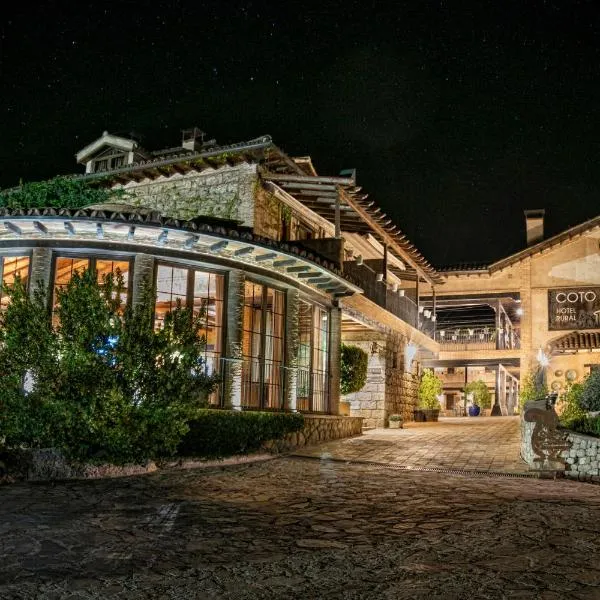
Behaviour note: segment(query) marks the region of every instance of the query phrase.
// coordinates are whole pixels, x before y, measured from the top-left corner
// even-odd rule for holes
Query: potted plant
[[[414,418],[416,422],[433,421],[438,421],[440,409],[440,404],[438,397],[442,392],[443,387],[440,378],[435,375],[433,371],[428,369],[424,371],[420,382],[418,395],[419,399],[418,405],[414,412]]]
[[[465,386],[464,391],[468,399],[471,399],[472,403],[468,408],[468,412],[469,416],[474,417],[479,416],[482,409],[486,409],[491,407],[492,396],[485,382],[480,380],[470,382]]]
[[[391,414],[388,419],[389,423],[389,429],[403,428],[403,419],[402,415],[395,414]]]

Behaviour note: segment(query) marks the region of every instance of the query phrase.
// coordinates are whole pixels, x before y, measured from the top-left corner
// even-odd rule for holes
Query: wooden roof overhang
[[[216,262],[224,266],[262,273],[267,276],[294,284],[298,287],[335,298],[361,293],[362,289],[341,272],[333,263],[294,244],[281,243],[255,235],[247,228],[236,226],[234,221],[200,218],[189,221],[165,218],[155,212],[147,210],[121,212],[93,209],[40,209],[18,210],[0,209],[0,249],[46,245],[55,247],[92,248],[136,252],[142,251],[189,260]]]
[[[137,162],[114,170],[88,174],[78,176],[88,180],[97,180],[102,185],[113,186],[117,184],[125,185],[131,182],[139,182],[145,180],[154,180],[160,177],[169,177],[175,174],[184,175],[190,173],[217,169],[224,166],[234,166],[245,163],[254,164],[263,160],[267,150],[273,147],[272,138],[267,135],[245,142],[224,146],[214,147],[209,150],[194,152],[187,151],[182,148],[181,153]]]
[[[586,332],[574,331],[554,339],[548,342],[552,353],[572,353],[580,351],[589,351],[600,350],[600,331],[592,331]]]
[[[414,269],[422,278],[432,285],[443,283],[443,279],[385,213],[374,204],[351,177],[339,177],[311,176],[304,173],[278,173],[264,168],[259,171],[263,179],[279,186],[311,210],[330,222],[334,222],[336,217],[336,204],[339,196],[340,222],[341,230],[346,232],[364,234],[370,233],[382,243],[386,244],[390,252]]]

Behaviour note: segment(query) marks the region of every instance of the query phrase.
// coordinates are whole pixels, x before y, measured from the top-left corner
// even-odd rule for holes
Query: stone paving
[[[437,423],[406,423],[403,429],[376,429],[365,432],[362,436],[329,442],[321,445],[297,449],[296,455],[319,457],[325,453],[338,460],[386,463],[417,468],[436,468],[456,470],[480,470],[504,472],[528,472],[528,465],[520,459],[520,422],[518,417],[441,418]]]
[[[450,475],[292,457],[230,467],[162,472],[130,478],[49,484],[17,484],[0,487],[0,599],[122,598],[253,599],[493,599],[591,600],[600,598],[600,487],[584,483],[503,476]]]

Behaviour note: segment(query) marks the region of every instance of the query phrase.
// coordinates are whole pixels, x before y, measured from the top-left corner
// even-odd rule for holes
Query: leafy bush
[[[342,344],[341,353],[341,393],[344,395],[360,391],[365,385],[367,380],[368,362],[368,354],[359,347]]]
[[[482,408],[490,408],[491,404],[492,396],[486,383],[480,380],[470,382],[465,386],[464,391],[467,394],[473,394],[473,404],[474,404]]]
[[[178,306],[166,317],[163,330],[153,331],[152,315],[154,296],[148,285],[137,307],[122,309],[120,299],[123,283],[121,275],[107,277],[100,285],[90,271],[74,275],[67,287],[58,292],[57,326],[52,328],[43,295],[39,290],[31,300],[20,280],[6,290],[11,300],[6,312],[0,319],[1,346],[0,351],[0,436],[8,446],[55,447],[69,457],[83,461],[107,460],[122,462],[172,454],[188,429],[187,424],[202,406],[202,400],[214,387],[214,379],[205,373],[202,355],[205,341],[199,334],[203,317]],[[22,381],[29,381],[24,391]]]
[[[442,382],[438,376],[431,370],[427,369],[422,374],[418,392],[419,400],[418,407],[422,409],[435,410],[440,408],[440,403],[437,397],[442,393],[443,387]]]
[[[595,417],[583,416],[569,422],[565,427],[570,430],[575,432],[593,436],[600,437],[600,416]]]
[[[203,409],[198,412],[194,420],[189,423],[189,431],[184,437],[178,449],[179,454],[185,456],[220,457],[247,453],[259,449],[263,442],[283,438],[286,434],[302,430],[304,423],[304,416],[299,413],[278,413],[245,411],[247,412],[210,409]]]
[[[537,379],[536,373],[530,371],[524,378],[521,387],[519,400],[521,408],[524,407],[526,403],[534,401],[543,400],[547,396],[549,392],[547,384],[540,384]]]
[[[124,192],[120,190],[112,190],[98,186],[96,180],[96,185],[90,185],[90,181],[80,178],[60,176],[46,181],[22,183],[16,188],[0,191],[0,207],[25,209],[32,208],[79,208],[95,204],[102,204],[123,196]]]
[[[562,410],[560,416],[560,422],[565,427],[570,428],[572,423],[581,419],[586,416],[586,412],[581,405],[581,400],[583,389],[583,385],[578,383],[571,383],[561,396],[561,400]]]
[[[600,370],[593,370],[586,378],[583,383],[583,388],[581,396],[581,407],[587,411],[600,411]]]

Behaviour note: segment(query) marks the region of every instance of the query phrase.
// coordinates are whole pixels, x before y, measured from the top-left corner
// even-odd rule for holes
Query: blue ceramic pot
[[[472,405],[468,407],[468,413],[470,417],[475,417],[480,415],[481,410],[479,406],[477,405]]]

